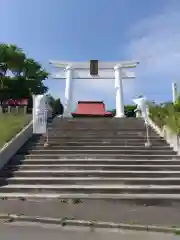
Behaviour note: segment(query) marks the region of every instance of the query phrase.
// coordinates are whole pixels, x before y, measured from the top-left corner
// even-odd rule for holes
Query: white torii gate
[[[90,75],[90,62],[70,62],[54,61],[50,61],[50,64],[62,70],[61,72],[52,76],[52,78],[57,79],[65,79],[66,81],[65,93],[64,110],[64,117],[71,117],[72,105],[73,87],[72,80],[75,79],[115,79],[116,99],[116,117],[120,118],[124,117],[124,103],[123,88],[123,84],[122,79],[136,78],[134,72],[130,72],[124,69],[135,68],[139,62],[134,61],[120,62],[99,62],[95,60],[98,65],[96,66],[98,73],[96,74]]]

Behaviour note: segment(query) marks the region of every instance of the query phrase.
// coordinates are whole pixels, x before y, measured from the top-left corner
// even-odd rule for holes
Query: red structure
[[[26,98],[22,99],[18,99],[20,100],[13,99],[9,99],[5,101],[4,100],[4,105],[11,106],[27,106],[28,104],[28,99],[24,99]]]
[[[75,117],[113,117],[113,114],[110,112],[106,112],[105,109],[105,105],[103,101],[78,101],[77,107],[75,112],[72,112],[72,116]]]

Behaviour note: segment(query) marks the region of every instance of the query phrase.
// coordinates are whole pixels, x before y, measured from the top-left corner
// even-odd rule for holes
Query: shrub
[[[52,105],[53,113],[55,115],[62,115],[64,111],[64,108],[60,100],[61,99],[56,99]]]
[[[128,117],[136,117],[136,114],[134,110],[136,109],[136,105],[125,105],[124,107],[125,115]],[[113,117],[114,116],[116,115],[116,109],[112,109],[112,110],[107,111],[113,113]]]
[[[149,115],[152,120],[161,128],[166,125],[167,126],[174,132],[176,132],[178,135],[180,132],[180,102],[174,105],[171,103],[160,105],[149,106]]]
[[[124,109],[125,113],[126,116],[129,117],[136,117],[135,108],[136,110],[136,105],[125,105]]]

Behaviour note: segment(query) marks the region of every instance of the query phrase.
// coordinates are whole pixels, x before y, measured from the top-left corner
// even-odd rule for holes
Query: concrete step
[[[114,123],[108,124],[104,123],[94,124],[86,123],[88,124],[82,124],[84,123],[78,124],[64,124],[60,125],[60,124],[51,123],[47,125],[50,130],[56,129],[60,131],[66,129],[69,131],[78,130],[86,130],[91,131],[89,130],[97,131],[95,130],[104,131],[102,130],[107,131],[111,129],[114,131],[118,130],[127,131],[134,131],[138,130],[142,131],[145,129],[145,125],[140,124],[136,124],[132,126],[132,124],[123,124],[125,125],[117,124],[112,124]],[[154,131],[155,130],[150,127],[149,126],[150,131]]]
[[[135,128],[134,127],[128,128],[126,126],[122,126],[116,125],[118,126],[108,125],[110,126],[104,125],[103,126],[101,125],[97,126],[97,125],[89,127],[89,125],[85,127],[79,126],[75,128],[73,127],[75,126],[65,126],[67,127],[57,126],[52,125],[48,127],[49,132],[50,131],[54,131],[54,130],[59,132],[63,132],[70,131],[74,133],[75,132],[85,132],[83,131],[92,132],[115,132],[119,131],[124,132],[135,132],[140,131],[144,132],[146,128],[144,127],[146,126],[139,126]],[[155,133],[155,131],[151,128],[149,126],[149,131]]]
[[[92,126],[97,127],[101,126],[99,127],[116,127],[116,126],[120,128],[127,127],[133,128],[138,127],[144,127],[144,122],[140,121],[139,122],[135,121],[129,121],[128,123],[127,118],[125,120],[120,122],[121,121],[86,121],[70,122],[64,122],[60,121],[55,122],[55,121],[52,122],[53,126],[55,126],[61,128],[63,125],[63,127],[74,126],[87,127]]]
[[[72,124],[68,126],[56,126],[53,124],[49,125],[48,126],[48,130],[51,131],[55,130],[61,132],[65,132],[65,130],[73,132],[81,132],[85,131],[90,132],[107,132],[107,133],[120,131],[122,132],[127,131],[125,132],[130,132],[145,131],[146,128],[145,125],[128,126],[125,124],[124,126],[120,125],[115,125],[115,126],[112,124],[109,125],[105,124],[91,125],[90,127],[90,124],[84,125],[82,124],[77,126],[73,126]],[[155,132],[153,128],[149,127],[148,128],[150,132]]]
[[[143,202],[147,204],[147,201],[150,205],[153,201],[160,201],[165,202],[165,201],[170,203],[173,201],[179,201],[180,199],[180,194],[133,194],[104,194],[94,193],[89,194],[81,193],[72,193],[68,194],[58,193],[48,193],[50,192],[42,193],[38,193],[30,192],[26,193],[18,192],[12,193],[0,192],[0,198],[2,199],[6,198],[9,199],[33,199],[31,200],[38,199],[81,199],[81,200],[86,199],[90,199],[117,200],[121,200],[132,201],[133,203],[138,201],[141,203]]]
[[[62,139],[58,141],[52,141],[51,138],[49,141],[49,145],[54,146],[63,146],[61,145],[70,146],[87,146],[98,145],[107,146],[111,145],[126,146],[143,146],[144,148],[145,142],[146,141],[129,140],[123,141],[125,140],[117,140],[119,139],[113,140],[108,140],[110,139],[102,140],[95,140],[97,139],[91,140],[89,141],[88,139],[84,140],[74,141],[66,141],[66,142]],[[158,141],[153,141],[153,142],[152,146],[157,147],[165,147],[169,146],[165,141],[161,140],[156,140]],[[44,138],[36,142],[30,141],[25,145],[28,146],[44,146]]]
[[[62,137],[66,138],[70,137],[77,138],[107,138],[119,138],[123,139],[140,138],[145,138],[146,136],[146,134],[145,133],[127,134],[126,133],[120,134],[116,133],[106,134],[108,133],[100,134],[97,133],[93,134],[88,134],[85,132],[81,134],[79,133],[74,134],[70,132],[67,131],[66,133],[50,132],[50,133],[48,132],[49,137],[52,138],[56,137],[58,138],[62,138]],[[155,134],[150,134],[150,138],[159,139],[159,138],[160,137]]]
[[[52,127],[59,129],[66,129],[64,128],[70,129],[74,128],[74,129],[78,128],[83,129],[81,128],[88,129],[92,129],[90,128],[97,129],[108,129],[112,127],[112,129],[126,129],[128,130],[141,129],[145,128],[145,125],[141,123],[136,124],[132,123],[128,123],[126,122],[123,124],[121,124],[113,122],[110,123],[106,122],[93,123],[89,122],[73,123],[57,123],[53,122],[49,124],[49,128],[50,127],[54,126]],[[151,127],[150,128],[151,130]]]
[[[44,147],[44,144],[31,146],[30,145],[23,148],[23,150],[43,150],[43,149],[48,150],[62,150],[60,149],[67,150],[73,150],[71,151],[78,150],[89,150],[94,149],[95,151],[98,150],[119,150],[124,151],[129,150],[127,151],[137,150],[141,151],[142,150],[147,149],[147,147],[143,146],[132,146],[126,145],[128,146],[114,145],[90,145],[82,146],[84,145],[76,146],[78,145],[72,146],[74,145],[69,146],[65,145],[60,145],[60,143],[58,147],[58,145],[49,144],[49,146]],[[170,146],[166,145],[160,146],[155,146],[151,145],[153,146],[148,147],[149,150],[154,151],[158,150],[159,151],[172,151],[172,147],[171,149]]]
[[[100,126],[102,125],[95,126],[95,125],[80,126],[82,125],[76,126],[72,126],[74,125],[68,126],[58,126],[50,125],[52,126],[48,126],[48,131],[53,132],[53,131],[62,132],[82,133],[84,132],[91,133],[98,133],[100,134],[105,132],[108,133],[125,132],[123,133],[130,132],[128,133],[145,132],[146,130],[147,129],[143,126],[132,126],[134,127],[126,126],[127,125],[123,126],[104,125]],[[148,128],[149,132],[152,133],[156,133],[153,128]]]
[[[47,165],[74,164],[83,164],[87,165],[96,164],[100,164],[113,165],[111,164],[118,165],[132,165],[134,164],[138,166],[141,165],[149,165],[151,164],[155,166],[158,165],[180,165],[180,160],[168,160],[170,159],[164,160],[165,159],[157,160],[159,159],[151,160],[147,160],[142,159],[142,160],[137,159],[131,160],[133,159],[125,159],[127,160],[119,159],[56,159],[58,160],[50,159],[24,159],[20,160],[16,158],[14,158],[7,164],[10,165],[24,164],[33,165]]]
[[[146,139],[139,141],[137,140],[136,142],[132,141],[124,140],[125,141],[114,140],[116,141],[110,140],[106,140],[104,139],[96,141],[97,140],[83,141],[84,140],[77,141],[71,140],[73,141],[66,140],[60,139],[62,140],[52,141],[50,138],[49,141],[49,145],[52,146],[87,146],[92,145],[101,146],[120,146],[124,147],[129,146],[144,147],[145,145]],[[36,142],[34,141],[33,143],[31,140],[27,142],[24,146],[24,147],[37,146],[42,146],[44,147],[45,138],[41,140]],[[154,147],[164,146],[165,147],[170,147],[170,145],[161,140],[157,141],[151,140],[151,146]]]
[[[101,154],[78,154],[74,153],[68,154],[56,154],[58,153],[52,154],[46,154],[48,153],[38,154],[38,152],[35,154],[18,154],[13,157],[13,159],[19,159],[17,160],[26,159],[55,159],[53,160],[61,159],[65,160],[70,159],[92,159],[90,160],[97,159],[119,159],[123,160],[127,159],[134,160],[134,159],[139,160],[154,160],[158,159],[161,160],[175,160],[180,159],[180,156],[177,155],[173,153],[174,154],[150,154],[152,155],[146,154],[140,155],[136,155],[120,154],[122,155],[116,154],[112,154],[114,153],[108,154],[104,154],[104,152]]]
[[[52,141],[61,141],[63,140],[64,142],[69,141],[77,141],[75,142],[84,141],[94,141],[92,140],[99,141],[105,140],[112,141],[112,140],[119,141],[135,141],[133,140],[142,141],[146,141],[146,137],[145,135],[141,136],[126,136],[128,135],[122,136],[113,136],[109,137],[105,136],[86,136],[88,135],[80,136],[79,135],[75,136],[70,134],[69,136],[61,136],[63,135],[58,136],[52,135],[54,136],[49,136],[49,140]],[[157,136],[154,137],[150,136],[150,140],[153,141],[160,141],[162,139],[163,141],[163,139]],[[45,139],[43,138],[45,137],[41,137],[41,140]]]
[[[72,178],[66,177],[45,177],[47,178],[41,177],[14,177],[10,178],[0,178],[0,182],[1,186],[9,184],[22,184],[24,185],[29,184],[29,185],[33,184],[54,185],[58,184],[59,185],[63,184],[68,185],[66,184],[75,185],[81,185],[81,184],[86,185],[105,184],[103,185],[111,184],[115,184],[146,185],[180,185],[180,177],[166,177],[162,178],[154,177],[153,178],[149,177],[150,178],[144,177],[135,178],[109,177],[70,177]]]
[[[180,186],[176,185],[167,185],[169,186],[163,185],[131,185],[111,184],[105,185],[101,184],[97,185],[42,185],[38,184],[34,185],[12,184],[8,184],[10,185],[3,186],[0,188],[0,192],[3,193],[26,193],[30,192],[39,193],[37,192],[46,193],[60,193],[64,194],[79,193],[92,194],[96,193],[101,194],[155,194],[180,194]]]
[[[69,153],[82,154],[88,155],[95,154],[108,154],[127,155],[162,155],[160,154],[169,155],[175,155],[177,154],[170,149],[167,150],[161,149],[152,150],[148,148],[140,149],[136,149],[131,150],[127,149],[126,150],[116,149],[111,149],[113,148],[107,149],[98,149],[94,148],[88,149],[50,149],[49,150],[45,148],[43,149],[38,149],[30,150],[32,149],[27,150],[26,148],[23,148],[19,150],[19,153],[24,154],[28,153],[35,154],[40,154],[38,155],[45,154],[52,154],[50,155],[59,154],[65,154]]]
[[[144,126],[144,122],[142,121],[127,121],[127,117],[124,121],[91,121],[93,120],[88,121],[84,121],[84,120],[76,122],[71,121],[54,121],[51,123],[55,126],[60,126],[58,127],[65,126],[79,126],[83,127],[91,125],[92,126],[96,126],[100,125],[102,128],[102,126],[106,127],[107,126],[111,126],[116,127],[114,126],[123,127],[130,125],[132,128],[135,125],[140,127]]]
[[[41,164],[37,165],[38,164],[32,165],[33,164],[27,165],[29,164],[15,165],[10,165],[5,167],[4,170],[12,170],[10,169],[17,170],[59,170],[57,169],[64,170],[109,170],[107,171],[116,170],[126,170],[130,171],[129,170],[135,171],[133,170],[144,171],[164,170],[175,171],[180,171],[180,165],[134,165],[116,165],[96,164],[89,164],[83,163],[85,164],[57,164],[45,165]]]
[[[95,124],[95,125],[99,123],[112,124],[110,123],[116,124],[114,123],[121,125],[119,124],[124,124],[124,121],[127,124],[143,124],[144,122],[142,118],[141,119],[135,118],[92,118],[88,117],[90,118],[72,118],[66,119],[68,118],[62,118],[64,119],[57,118],[53,120],[53,123],[60,124],[78,124]]]
[[[51,123],[48,125],[50,130],[54,129],[54,128],[60,131],[65,129],[70,130],[76,131],[77,129],[80,130],[88,130],[88,131],[92,130],[105,131],[111,131],[111,129],[117,131],[115,130],[130,131],[142,130],[146,128],[145,124],[139,123],[132,126],[132,124],[127,124],[127,123],[123,125],[122,124],[118,124],[110,123],[111,124],[105,123],[97,123],[93,124],[89,123],[85,124],[81,123],[82,124],[71,124],[73,123],[67,124],[61,124]],[[155,131],[154,130],[150,125],[149,128],[151,131]],[[74,128],[75,125],[78,128]]]
[[[123,121],[92,121],[94,120],[85,121],[84,119],[81,121],[54,121],[51,123],[55,126],[60,126],[58,127],[65,126],[80,126],[82,127],[91,125],[89,126],[115,126],[122,127],[128,125],[130,125],[132,128],[134,125],[141,127],[144,126],[144,122],[142,121],[129,121],[128,123],[127,118]],[[133,123],[133,126],[132,125]]]
[[[48,128],[48,132],[51,133],[55,133],[55,132],[60,135],[61,134],[72,133],[74,135],[78,134],[81,135],[87,134],[88,135],[103,135],[101,134],[113,135],[115,134],[122,135],[126,134],[131,135],[145,134],[146,130],[145,128],[139,129],[131,129],[133,130],[126,129],[111,129],[113,128],[105,129],[98,129],[100,128],[94,129],[90,128],[82,129],[68,129],[64,128],[62,129],[51,127],[53,128]],[[149,129],[149,133],[153,135],[157,135],[158,134],[151,129]]]
[[[93,177],[132,177],[136,178],[143,177],[179,177],[180,175],[180,171],[174,170],[175,171],[169,170],[156,170],[152,171],[146,170],[133,170],[135,171],[129,170],[67,170],[69,169],[63,170],[58,169],[54,170],[45,169],[47,170],[42,169],[38,170],[21,170],[21,169],[17,171],[5,170],[0,173],[0,177],[10,177],[14,176],[19,177],[62,177],[66,176],[67,177],[88,177],[86,176]]]

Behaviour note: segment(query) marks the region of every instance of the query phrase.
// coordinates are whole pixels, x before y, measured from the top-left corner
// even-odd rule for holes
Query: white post
[[[116,115],[115,117],[119,118],[123,118],[125,116],[124,113],[124,101],[123,90],[122,73],[122,67],[120,66],[116,66],[114,67],[115,75],[115,80],[116,96]]]
[[[176,101],[178,96],[177,88],[177,84],[173,82],[172,85],[172,99],[174,105]]]
[[[71,67],[69,66],[67,67],[66,68],[66,81],[65,94],[64,109],[64,117],[71,117],[71,113],[72,109],[71,110],[72,104],[72,90],[73,92],[72,86],[73,88],[72,83],[72,74],[73,72]]]
[[[46,105],[46,99],[45,95],[33,95],[33,133],[36,134],[45,134],[47,130],[47,122]]]

